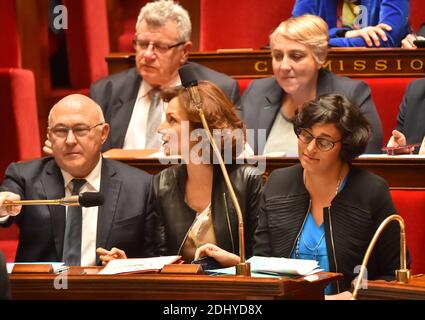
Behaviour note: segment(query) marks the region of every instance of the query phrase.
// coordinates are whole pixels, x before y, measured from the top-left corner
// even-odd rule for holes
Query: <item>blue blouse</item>
[[[311,211],[309,210],[306,221],[301,232],[294,249],[291,254],[291,258],[296,259],[316,260],[323,271],[330,272],[329,259],[327,252],[327,248],[325,236],[325,228],[323,223],[318,227],[312,215]],[[332,294],[332,287],[330,283],[325,289],[325,294],[327,295]],[[338,192],[341,192],[345,185],[348,176],[347,174],[341,185]]]
[[[386,42],[380,40],[382,47],[400,47],[402,39],[406,36],[409,31],[409,23],[408,21],[410,9],[410,5],[409,0],[361,0],[357,2],[363,6],[364,19],[368,26],[375,26],[381,23],[386,23],[392,27],[392,31],[385,31],[388,41]],[[345,47],[363,47],[367,46],[362,37],[351,38],[339,37],[337,32],[342,29],[337,27],[337,14],[338,0],[296,0],[293,9],[292,16],[300,16],[308,13],[320,16],[326,21],[329,27],[330,46]]]

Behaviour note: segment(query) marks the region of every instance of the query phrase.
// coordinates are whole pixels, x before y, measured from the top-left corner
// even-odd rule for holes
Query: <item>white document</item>
[[[97,274],[115,274],[137,272],[141,272],[158,271],[162,269],[166,264],[171,264],[175,262],[181,258],[181,256],[164,256],[160,257],[146,258],[124,259],[120,259],[112,260]]]
[[[269,257],[254,256],[247,260],[251,266],[252,277],[265,277],[265,274],[274,277],[279,277],[283,275],[296,275],[305,276],[314,274],[324,270],[319,268],[318,262],[314,260],[309,260],[293,259]],[[209,270],[208,273],[217,275],[220,274],[235,275],[235,267],[230,267],[228,268]]]
[[[254,256],[247,260],[251,263],[251,271],[254,272],[264,273],[279,274],[301,275],[303,276],[319,272],[320,271],[318,263],[316,260],[312,260],[292,259],[284,258],[268,257]]]

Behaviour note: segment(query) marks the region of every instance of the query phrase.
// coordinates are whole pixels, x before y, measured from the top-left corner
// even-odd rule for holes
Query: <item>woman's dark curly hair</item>
[[[337,94],[326,94],[320,96],[315,99],[305,103],[302,107],[300,112],[295,116],[294,123],[294,129],[296,133],[302,128],[311,128],[316,124],[334,124],[341,134],[341,143],[342,145],[340,155],[343,161],[351,163],[353,159],[364,152],[368,143],[370,135],[370,125],[368,121],[361,112],[359,108],[353,105],[345,96]]]
[[[236,158],[239,154],[235,153],[242,151],[245,143],[245,125],[236,112],[236,108],[222,90],[214,84],[208,81],[199,81],[197,87],[201,98],[203,111],[211,133],[213,134],[214,130],[223,130],[224,134],[221,143],[221,152],[223,156],[224,148],[227,144],[223,141],[227,139],[232,139],[231,143],[232,147],[232,158]],[[191,130],[198,129],[204,129],[197,109],[193,104],[188,89],[178,85],[178,87],[167,89],[162,92],[162,97],[164,101],[168,102],[177,97],[181,106],[184,108],[188,115]],[[240,129],[241,135],[233,135],[232,130]],[[210,154],[214,154],[211,149]],[[225,129],[229,129],[227,132]]]

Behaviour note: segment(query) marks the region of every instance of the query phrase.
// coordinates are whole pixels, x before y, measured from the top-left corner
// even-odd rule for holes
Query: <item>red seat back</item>
[[[19,39],[19,34],[17,29],[16,14],[16,0],[2,0],[0,3],[0,29],[2,33],[1,37],[0,46],[0,68],[21,68],[21,59]]]
[[[135,27],[139,13],[142,7],[149,1],[147,0],[120,0],[119,3],[121,7],[120,9],[122,13],[121,16],[120,26],[121,32],[118,38],[118,51],[123,52],[130,52],[134,51],[132,44],[132,40],[134,37],[135,31]]]
[[[409,78],[395,77],[393,78],[363,78],[362,80],[369,84],[372,93],[372,97],[375,103],[383,128],[383,144],[385,145],[391,136],[392,132],[396,127],[397,120],[397,116],[399,112],[399,108],[406,88],[409,82],[417,78]]]
[[[413,274],[425,273],[425,252],[424,248],[425,240],[425,190],[391,190],[392,199],[399,213],[405,221],[406,229],[406,241],[412,259],[411,270]]]
[[[275,0],[200,0],[200,51],[209,51],[224,48],[248,48],[259,49],[263,46],[269,43],[269,35],[281,22],[291,16],[294,0],[277,1]]]
[[[4,254],[5,258],[7,262],[12,262],[15,260],[16,252],[19,241],[19,229],[16,224],[6,228],[1,228],[0,226],[0,249]]]
[[[35,91],[34,77],[32,71],[21,69],[0,69],[0,127],[5,137],[0,140],[0,150],[2,150],[0,161],[0,181],[2,179],[5,168],[13,161],[36,158],[41,156],[41,149],[39,133],[37,110]]]
[[[66,30],[67,40],[67,46],[71,86],[73,89],[84,88],[88,88],[90,84],[103,77],[108,75],[107,65],[105,58],[109,53],[109,42],[106,1],[102,0],[64,0],[64,4],[68,10],[68,29]]]
[[[410,0],[410,12],[409,19],[414,31],[418,31],[418,30],[421,25],[421,24],[425,23],[425,11],[423,7],[424,2],[422,1],[424,0]]]

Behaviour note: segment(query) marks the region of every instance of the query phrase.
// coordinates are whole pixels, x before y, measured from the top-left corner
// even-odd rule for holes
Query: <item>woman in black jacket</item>
[[[230,252],[239,253],[238,222],[236,211],[217,161],[214,156],[201,122],[199,114],[191,99],[188,89],[178,87],[162,92],[162,98],[168,103],[165,120],[161,124],[158,130],[163,136],[162,148],[166,156],[181,156],[183,164],[172,166],[158,173],[154,179],[153,188],[155,211],[155,228],[157,255],[181,255],[187,263],[191,262],[198,247],[207,243],[214,243]],[[257,225],[257,215],[262,185],[261,172],[255,167],[238,163],[236,158],[245,150],[245,126],[236,113],[236,109],[221,90],[211,82],[199,81],[198,88],[206,120],[221,151],[242,212],[245,228],[245,248],[247,256],[251,256],[254,233]],[[106,262],[114,255],[121,258],[126,256],[121,251],[115,249],[110,252],[102,252],[101,259]]]
[[[369,126],[363,115],[344,96],[333,94],[321,96],[305,105],[294,121],[294,129],[298,139],[300,165],[273,171],[264,187],[260,208],[258,226],[255,237],[254,255],[317,260],[321,268],[329,272],[339,272],[344,274],[344,279],[326,289],[325,294],[340,293],[349,289],[351,282],[356,276],[369,243],[381,222],[390,215],[396,212],[386,183],[383,179],[360,168],[351,166],[352,160],[363,152],[366,146],[370,132]],[[369,279],[393,277],[399,262],[399,232],[396,224],[391,224],[383,234],[377,244],[367,267]],[[205,246],[199,249],[196,256],[210,255],[225,264],[236,263],[235,256],[225,255],[215,247]]]

